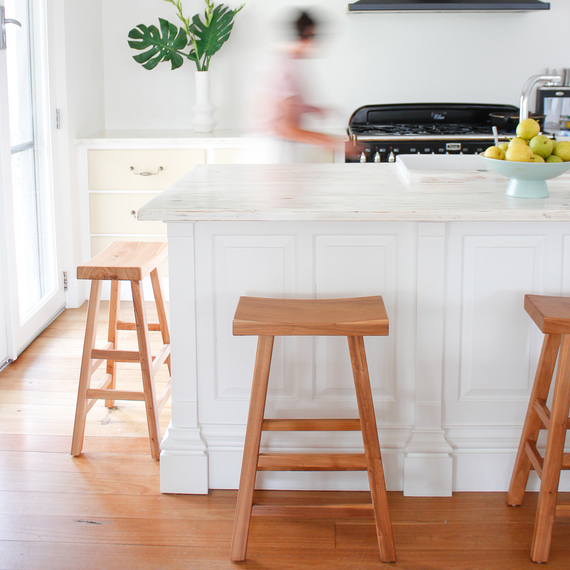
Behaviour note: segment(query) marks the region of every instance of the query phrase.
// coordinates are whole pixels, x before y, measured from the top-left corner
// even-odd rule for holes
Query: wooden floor
[[[111,569],[270,569],[311,568],[324,570],[381,568],[371,520],[322,520],[310,521],[253,519],[246,563],[231,564],[229,555],[236,491],[212,491],[209,496],[180,496],[159,494],[159,465],[150,458],[143,404],[138,402],[119,402],[116,409],[107,410],[101,401],[88,415],[84,453],[76,459],[69,455],[85,315],[84,309],[66,311],[18,359],[0,374],[0,570],[23,569],[52,570]],[[390,493],[390,504],[398,561],[388,567],[397,569],[514,570],[537,567],[528,559],[537,494],[528,494],[524,505],[518,509],[505,506],[506,493],[457,493],[451,498],[404,498],[401,493]],[[551,557],[546,569],[570,569],[570,521],[556,520]],[[271,493],[284,501],[329,498],[331,493],[279,493]],[[121,377],[133,387],[138,376],[135,365],[124,365]],[[163,431],[168,424],[171,408],[164,408],[161,418]],[[355,493],[348,500],[367,500],[366,493]],[[134,337],[126,339],[124,349],[134,342]]]

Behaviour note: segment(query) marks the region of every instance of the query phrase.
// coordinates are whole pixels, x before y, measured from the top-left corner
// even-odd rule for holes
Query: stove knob
[[[363,151],[360,156],[360,163],[366,163],[367,160],[365,152]]]
[[[395,155],[394,154],[391,150],[388,156],[388,162],[390,163],[394,163],[396,159]]]
[[[374,156],[374,162],[376,163],[380,163],[381,161],[381,157],[378,151],[377,151]]]

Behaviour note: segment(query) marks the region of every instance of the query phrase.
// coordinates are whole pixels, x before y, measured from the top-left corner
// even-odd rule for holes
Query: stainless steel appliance
[[[562,86],[547,86],[538,88],[536,95],[536,105],[537,113],[545,115],[544,128],[545,132],[561,134],[557,131],[570,131],[570,85]],[[565,82],[570,83],[570,73]]]
[[[345,162],[394,162],[397,154],[473,154],[482,152],[489,146],[494,145],[493,126],[497,126],[499,138],[503,141],[515,136],[516,120],[505,124],[498,117],[518,116],[519,108],[509,105],[469,104],[454,103],[409,103],[399,104],[367,105],[359,108],[351,116],[348,128],[349,141],[345,148]]]

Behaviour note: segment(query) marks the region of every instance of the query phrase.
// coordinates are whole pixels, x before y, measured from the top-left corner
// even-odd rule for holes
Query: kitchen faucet
[[[554,85],[561,83],[562,79],[560,75],[536,75],[530,77],[526,82],[523,88],[520,99],[520,107],[519,122],[527,119],[529,114],[528,105],[532,89],[537,83],[550,83]]]

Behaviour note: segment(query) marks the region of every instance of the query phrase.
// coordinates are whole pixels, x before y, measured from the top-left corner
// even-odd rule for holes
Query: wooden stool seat
[[[131,280],[140,281],[149,275],[167,256],[167,242],[128,242],[118,241],[112,243],[97,255],[77,268],[77,278],[95,280]]]
[[[231,550],[231,560],[245,561],[251,515],[283,515],[313,517],[317,514],[335,514],[339,516],[360,516],[373,512],[381,560],[387,562],[395,561],[396,557],[372,396],[363,339],[363,335],[388,336],[389,324],[382,296],[326,300],[305,300],[240,297],[233,324],[234,335],[258,335],[258,346],[255,364]],[[274,336],[303,335],[347,336],[352,366],[359,413],[359,419],[265,419],[264,415]],[[372,502],[368,505],[357,504],[325,505],[275,505],[254,502],[255,479],[257,471],[368,471]],[[262,431],[362,431],[364,453],[259,453]]]
[[[545,334],[566,334],[570,333],[570,298],[563,297],[532,295],[525,295],[524,302],[524,307],[540,330]]]
[[[248,297],[241,297],[233,320],[233,335],[321,335],[326,336],[375,335],[388,335],[389,321],[381,296],[361,298],[312,300],[280,299]]]
[[[106,407],[112,407],[115,399],[145,401],[151,451],[153,459],[160,459],[160,431],[159,414],[170,396],[170,379],[161,394],[157,398],[154,379],[161,366],[166,363],[170,372],[170,337],[167,313],[158,266],[167,257],[167,244],[163,242],[113,242],[99,254],[77,268],[77,279],[88,279],[92,281],[89,301],[71,452],[75,456],[81,454],[87,413],[98,399],[105,399]],[[103,348],[95,349],[95,343],[103,280],[111,280],[108,342]],[[129,391],[116,389],[117,362],[140,362],[143,391]],[[135,321],[127,322],[118,320],[121,281],[130,281]],[[150,275],[159,323],[148,323],[141,280]],[[119,330],[137,331],[138,351],[121,350],[117,348]],[[156,356],[152,356],[149,335],[149,331],[157,331],[161,333],[163,345]],[[105,361],[107,373],[96,387],[91,388],[91,376]]]
[[[553,524],[556,516],[570,516],[570,506],[556,505],[561,469],[570,469],[570,454],[564,454],[566,434],[570,426],[569,412],[570,408],[570,297],[525,295],[524,307],[536,324],[545,335],[510,484],[507,501],[510,506],[522,505],[530,470],[534,469],[540,477],[541,482],[531,549],[531,559],[536,562],[547,562],[550,550]],[[541,429],[547,429],[546,449],[542,457],[537,447],[537,440]],[[551,409],[546,406],[556,365],[557,370],[552,397]]]

